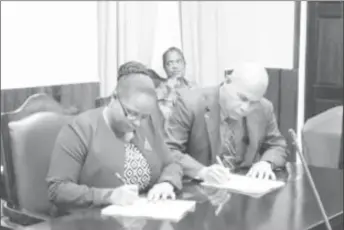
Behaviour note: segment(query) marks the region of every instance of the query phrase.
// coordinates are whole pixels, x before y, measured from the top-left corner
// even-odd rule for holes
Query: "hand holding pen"
[[[132,184],[127,184],[124,179],[119,173],[115,173],[115,176],[121,181],[122,185],[112,190],[112,192],[108,199],[109,203],[113,204],[122,205],[129,205],[131,204],[138,199],[139,199],[139,192],[138,185]]]
[[[208,183],[220,183],[220,184],[228,182],[230,179],[230,173],[229,169],[225,167],[220,158],[217,156],[216,158],[217,164],[214,164],[207,167],[205,167],[199,172],[198,177],[204,181]]]

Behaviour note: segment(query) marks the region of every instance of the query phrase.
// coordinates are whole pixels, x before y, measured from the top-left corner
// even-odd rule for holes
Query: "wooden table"
[[[289,171],[289,174],[285,172],[278,173],[278,178],[287,181],[287,185],[281,189],[270,193],[260,198],[252,198],[247,196],[236,194],[232,194],[228,202],[224,205],[222,210],[217,217],[215,214],[216,207],[214,207],[204,193],[204,189],[198,185],[192,184],[185,185],[183,196],[189,195],[193,199],[197,201],[196,210],[188,215],[178,223],[173,223],[165,221],[159,221],[139,219],[127,219],[111,217],[106,218],[100,215],[100,210],[87,210],[46,222],[27,227],[21,229],[30,230],[109,230],[126,229],[137,230],[141,229],[148,230],[249,230],[290,230],[313,229],[326,229],[319,209],[309,183],[300,167],[292,166]],[[334,229],[343,229],[343,171],[334,169],[311,167],[311,172],[332,225]]]

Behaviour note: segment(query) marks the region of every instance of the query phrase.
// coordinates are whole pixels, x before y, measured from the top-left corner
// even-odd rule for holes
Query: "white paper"
[[[139,198],[134,204],[125,206],[115,205],[111,205],[104,208],[101,210],[102,215],[114,216],[137,217],[141,217],[153,219],[165,220],[174,221],[176,222],[183,218],[188,212],[194,211],[196,202],[187,200],[160,200],[155,202],[149,201],[145,198]]]
[[[226,183],[221,184],[217,184],[205,182],[202,182],[201,185],[209,187],[211,187],[230,190],[231,192],[236,193],[248,195],[254,197],[260,197],[264,195],[285,185],[285,182],[281,181],[265,180],[261,179],[253,178],[247,176],[232,174],[231,179],[231,180]]]

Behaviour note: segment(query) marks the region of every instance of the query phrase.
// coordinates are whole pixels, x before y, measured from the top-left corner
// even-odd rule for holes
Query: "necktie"
[[[232,120],[228,118],[226,119],[225,119],[222,125],[222,151],[220,157],[223,162],[225,166],[231,170],[235,169],[236,152],[235,135],[235,121]]]

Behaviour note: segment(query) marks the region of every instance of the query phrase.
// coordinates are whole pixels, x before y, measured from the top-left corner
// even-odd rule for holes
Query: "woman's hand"
[[[149,200],[154,201],[162,199],[166,199],[168,198],[175,199],[176,196],[174,191],[174,187],[168,182],[163,182],[153,186],[148,193],[147,197],[148,199]]]
[[[138,199],[139,199],[138,188],[138,186],[136,185],[124,185],[113,189],[113,190],[109,198],[109,203],[113,204],[122,205],[129,205],[133,203]]]

